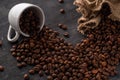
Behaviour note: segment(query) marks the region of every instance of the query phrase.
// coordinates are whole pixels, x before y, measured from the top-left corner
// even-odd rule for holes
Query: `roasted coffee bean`
[[[64,3],[64,0],[58,0],[59,2],[60,3]]]
[[[67,30],[67,26],[63,24],[58,24],[58,27],[64,30]]]
[[[69,79],[70,80],[74,80],[71,76]]]
[[[45,70],[45,74],[48,75],[49,73],[49,71],[47,70]]]
[[[32,49],[35,45],[35,43],[31,42],[30,41],[30,46]]]
[[[18,68],[22,68],[24,66],[20,63],[18,63],[17,66]]]
[[[40,68],[36,66],[33,68],[35,71],[35,72],[39,72]]]
[[[0,46],[2,46],[2,40],[0,40]]]
[[[35,72],[32,68],[30,71],[29,69],[29,74],[32,74],[32,76]]]
[[[14,52],[16,50],[13,48],[9,50],[12,52]]]
[[[101,65],[104,67],[108,64],[104,61],[105,62],[101,62]]]
[[[53,79],[54,78],[57,76],[54,72],[52,75]]]
[[[0,72],[4,71],[4,67],[0,65]]]
[[[25,58],[24,54],[22,57],[21,55],[21,59],[25,59]]]
[[[24,67],[28,65],[24,62],[21,62],[21,65]]]
[[[48,80],[53,80],[53,77],[52,76],[48,76],[47,79]]]
[[[16,57],[16,55],[17,57],[16,52],[12,52],[12,54],[11,52],[12,56]]]
[[[93,75],[94,74],[97,74],[98,72],[98,70],[92,70]]]
[[[24,80],[29,80],[29,78],[30,78],[28,74],[24,74]]]
[[[69,34],[70,33],[66,32],[64,34],[65,37],[69,38]]]
[[[46,70],[47,68],[47,66],[45,64],[43,67],[43,70]]]
[[[40,70],[39,72],[39,76],[41,77],[45,74],[42,73],[44,72]]]
[[[19,50],[19,49],[15,51],[17,51],[16,56],[17,54],[17,58],[16,59],[21,57],[18,56],[21,56],[21,52],[20,54]]]
[[[68,80],[67,76],[63,76],[62,80]]]
[[[19,62],[21,62],[21,58],[19,57],[18,57],[15,59]]]
[[[62,28],[63,24],[58,24],[58,27],[61,28]]]
[[[60,9],[60,13],[63,14],[65,13],[65,10],[64,9]]]
[[[64,24],[61,28],[64,30],[67,30],[67,26],[65,25]]]
[[[56,80],[60,80],[57,78],[53,79]]]
[[[70,77],[71,75],[71,73],[70,72],[66,72],[65,75]]]

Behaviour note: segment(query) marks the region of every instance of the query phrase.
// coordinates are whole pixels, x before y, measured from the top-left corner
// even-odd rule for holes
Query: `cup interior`
[[[19,24],[20,30],[23,34],[27,34],[26,33],[22,31],[20,23],[20,20],[21,18],[24,14],[25,13],[28,11],[32,11],[35,15],[37,19],[38,23],[37,21],[37,27],[39,27],[39,31],[43,28],[45,20],[45,17],[43,12],[41,8],[37,6],[29,6],[31,7],[26,7],[28,8],[24,9],[19,18]],[[23,18],[24,18],[24,17],[23,16]],[[28,33],[28,35],[29,35],[29,34]]]
[[[39,21],[38,27],[40,27],[40,31],[41,30],[44,24],[44,14],[41,8],[37,7],[33,6],[35,7],[30,7],[30,8],[34,13],[35,11],[35,16],[36,14],[37,18]]]

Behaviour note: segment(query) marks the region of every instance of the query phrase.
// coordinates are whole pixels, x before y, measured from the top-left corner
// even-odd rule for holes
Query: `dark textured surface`
[[[16,66],[17,63],[14,57],[12,57],[9,50],[11,46],[11,43],[7,41],[6,34],[7,36],[7,31],[9,26],[8,19],[8,13],[11,7],[18,3],[25,2],[27,2],[35,4],[39,6],[44,10],[46,18],[46,22],[45,24],[49,26],[51,28],[60,32],[61,37],[63,37],[63,33],[66,32],[62,30],[57,27],[58,22],[59,23],[62,23],[68,26],[68,30],[67,30],[70,34],[70,38],[66,38],[66,41],[71,42],[74,44],[81,41],[80,40],[84,37],[79,33],[78,33],[76,29],[77,25],[77,19],[80,15],[75,11],[75,6],[73,6],[73,0],[65,0],[65,3],[61,4],[56,0],[23,0],[25,1],[21,0],[2,0],[4,1],[0,1],[0,39],[4,40],[3,41],[3,45],[0,49],[0,65],[3,65],[5,67],[5,71],[4,72],[0,72],[0,80],[24,80],[23,77],[24,73],[27,73],[30,67],[30,66],[25,67],[22,69],[18,69]],[[32,75],[30,80],[46,80],[46,78],[45,77],[41,78],[37,75],[34,75],[33,77]],[[62,9],[60,8],[64,8],[66,12],[65,14],[61,14],[59,13],[59,9]],[[118,80],[120,79],[118,74],[118,76],[115,77],[111,80]]]

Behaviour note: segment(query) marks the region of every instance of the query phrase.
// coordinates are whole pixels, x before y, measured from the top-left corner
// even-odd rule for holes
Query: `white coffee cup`
[[[31,36],[29,34],[25,34],[25,33],[21,31],[19,23],[20,19],[21,16],[24,11],[30,8],[34,10],[32,11],[35,11],[35,13],[38,17],[39,19],[40,17],[40,22],[39,20],[40,24],[38,26],[40,29],[40,31],[43,27],[45,22],[45,18],[43,10],[38,6],[34,5],[35,4],[25,3],[22,3],[18,4],[12,7],[10,11],[9,12],[8,16],[8,20],[10,24],[8,31],[7,37],[8,41],[13,42],[17,41],[20,35],[20,34],[26,37],[27,37]],[[15,30],[15,35],[12,39],[11,37],[11,33],[12,29]]]

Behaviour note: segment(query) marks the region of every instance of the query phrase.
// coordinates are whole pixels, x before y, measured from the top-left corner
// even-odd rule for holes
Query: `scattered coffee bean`
[[[0,65],[0,72],[4,71],[4,67]]]
[[[52,76],[48,76],[47,79],[48,80],[53,80],[53,77]]]
[[[69,34],[70,33],[66,32],[64,34],[65,37],[69,38]]]
[[[63,24],[58,24],[58,27],[62,28]]]
[[[23,62],[20,64],[24,67],[28,65],[24,62]]]
[[[0,46],[2,46],[2,40],[0,40]]]
[[[16,57],[16,55],[17,57],[16,52],[12,52],[12,54],[11,52],[12,56]]]
[[[22,68],[24,66],[20,63],[18,63],[17,66],[18,68]]]
[[[40,70],[39,72],[39,76],[41,77],[45,74],[42,73],[44,72]]]
[[[59,2],[60,3],[64,3],[64,0],[58,0]]]
[[[62,28],[63,30],[67,30],[67,26],[65,25],[63,25]]]
[[[58,27],[64,30],[67,30],[67,26],[63,24],[58,24]]]
[[[15,59],[19,62],[21,62],[21,58],[19,57],[18,57]]]
[[[35,71],[31,69],[30,71],[29,69],[29,74],[33,74],[32,75],[36,72]]]
[[[14,49],[10,49],[11,52],[14,52],[16,50]]]
[[[60,9],[60,13],[63,14],[65,13],[65,10],[64,9]]]
[[[29,78],[30,78],[28,74],[24,74],[24,80],[29,80]]]

